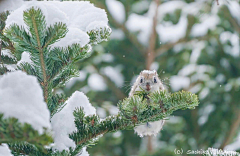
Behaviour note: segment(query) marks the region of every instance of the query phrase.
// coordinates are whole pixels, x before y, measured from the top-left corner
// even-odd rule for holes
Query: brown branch
[[[237,109],[235,118],[231,126],[230,125],[230,129],[224,139],[220,147],[220,149],[224,149],[224,147],[230,143],[233,139],[234,135],[235,136],[240,125],[240,110],[238,110]]]
[[[152,30],[149,40],[149,44],[148,49],[146,55],[147,60],[146,61],[146,69],[149,70],[152,63],[154,62],[155,58],[155,52],[156,40],[157,34],[156,29],[157,23],[158,11],[158,7],[160,3],[160,0],[155,0],[156,6],[155,14],[154,14],[152,26]]]

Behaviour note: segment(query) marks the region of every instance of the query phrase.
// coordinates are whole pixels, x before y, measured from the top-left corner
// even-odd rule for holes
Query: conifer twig
[[[44,99],[47,104],[48,98],[48,83],[47,79],[46,68],[44,60],[44,56],[42,47],[40,42],[40,38],[38,32],[38,28],[36,22],[34,18],[34,16],[30,17],[32,18],[33,26],[35,32],[38,45],[38,47],[40,58],[41,65],[43,76],[43,82],[42,87],[43,85]]]

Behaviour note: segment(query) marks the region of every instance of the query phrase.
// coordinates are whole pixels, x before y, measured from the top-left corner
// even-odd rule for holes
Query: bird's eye
[[[143,83],[143,78],[141,78],[140,83]]]
[[[157,83],[157,79],[155,77],[154,79],[154,83]]]

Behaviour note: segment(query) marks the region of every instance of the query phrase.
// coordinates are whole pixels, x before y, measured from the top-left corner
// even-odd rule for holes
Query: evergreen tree
[[[56,89],[65,85],[70,78],[78,76],[78,69],[76,64],[91,56],[90,47],[108,39],[111,29],[107,28],[99,29],[94,29],[87,32],[90,38],[89,43],[83,46],[80,44],[72,44],[66,47],[53,47],[51,46],[67,35],[68,29],[65,23],[59,22],[49,26],[47,22],[46,17],[41,9],[36,7],[32,7],[24,11],[23,16],[25,27],[13,23],[9,27],[5,27],[5,22],[10,12],[6,12],[1,14],[0,30],[1,44],[0,50],[7,50],[12,54],[13,58],[8,57],[1,53],[1,74],[5,74],[9,72],[15,72],[9,70],[6,65],[11,64],[15,64],[16,70],[21,70],[28,74],[36,77],[42,89],[44,100],[47,105],[51,117],[62,111],[67,105],[67,97],[63,94],[54,93]],[[118,102],[119,113],[115,116],[110,116],[103,120],[99,119],[98,115],[92,115],[86,116],[82,107],[76,108],[73,113],[75,126],[78,129],[69,134],[69,138],[74,141],[77,147],[66,150],[56,150],[52,147],[48,147],[53,141],[52,135],[46,129],[42,135],[28,123],[23,124],[19,122],[17,118],[4,118],[4,111],[0,116],[0,144],[7,143],[13,155],[32,155],[36,156],[49,155],[69,155],[73,156],[81,153],[82,148],[92,145],[96,142],[97,138],[106,133],[113,132],[125,129],[131,129],[136,125],[165,118],[178,109],[192,109],[199,104],[197,96],[189,92],[181,91],[172,94],[162,91],[147,95],[151,99],[151,103],[147,104],[145,97],[146,93],[141,92],[133,97],[124,99]],[[17,64],[17,61],[21,59],[23,52],[28,52],[30,55],[31,63],[26,62]],[[163,107],[159,106],[163,103]]]

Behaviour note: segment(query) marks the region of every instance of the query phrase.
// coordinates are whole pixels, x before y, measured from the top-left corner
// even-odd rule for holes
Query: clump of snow
[[[152,23],[152,19],[148,17],[138,15],[133,13],[134,14],[132,14],[128,17],[128,21],[126,22],[126,26],[130,31],[137,32],[139,31],[139,33],[137,37],[140,42],[145,45],[147,45],[149,40],[149,36],[151,32],[150,30],[151,30]]]
[[[55,145],[54,149],[61,151],[64,150],[68,150],[69,146],[75,148],[76,146],[74,142],[74,141],[69,138],[69,134],[77,130],[76,125],[75,127],[73,112],[77,107],[83,107],[86,115],[91,115],[96,114],[96,109],[90,104],[88,99],[84,93],[77,91],[72,94],[72,95],[66,102],[67,104],[61,111],[57,113],[52,117],[51,122],[54,133],[54,141]]]
[[[123,40],[125,36],[122,30],[120,29],[112,29],[112,32],[110,36],[111,39],[122,40]]]
[[[93,62],[94,64],[98,64],[102,62],[113,62],[114,60],[114,59],[113,55],[108,53],[104,53],[104,54],[96,56],[95,58],[94,56]]]
[[[193,63],[197,63],[197,61],[201,53],[202,49],[206,48],[205,47],[205,42],[201,41],[199,42],[195,44],[194,44],[192,52],[190,58],[190,62]]]
[[[205,15],[200,18],[201,23],[195,24],[193,26],[191,31],[191,35],[195,37],[199,36],[203,36],[206,35],[209,29],[212,30],[215,28],[216,28],[217,25],[220,21],[219,17],[216,15],[210,15],[212,16]]]
[[[15,57],[14,57],[9,49],[2,49],[1,54],[4,56],[8,56],[8,57],[13,59],[16,60]],[[4,66],[5,67],[9,70],[11,71],[15,71],[16,67],[16,64],[0,64],[0,67]]]
[[[203,99],[207,97],[207,96],[210,92],[210,89],[206,87],[204,88],[203,89],[199,94],[199,99]]]
[[[0,156],[13,156],[11,153],[11,152],[7,144],[3,144],[1,145],[0,146]]]
[[[31,65],[32,62],[30,58],[30,54],[27,52],[23,52],[21,56],[21,60],[17,62],[17,65],[20,65],[22,63],[30,63]]]
[[[11,58],[14,58],[14,56],[12,55],[10,50],[8,49],[2,49],[1,52],[1,54],[7,56]],[[0,41],[1,41],[1,40],[0,39]]]
[[[185,89],[189,87],[190,83],[190,79],[188,77],[180,76],[172,76],[170,79],[170,81],[171,87],[173,91],[179,91],[181,89]]]
[[[98,107],[97,108],[97,114],[98,114],[100,118],[105,118],[106,116],[106,112],[104,108]]]
[[[5,11],[9,10],[11,10],[9,11],[14,10],[21,6],[24,2],[23,0],[2,0],[1,2],[0,9],[0,13]]]
[[[50,120],[50,113],[45,102],[44,103],[43,93],[41,88],[38,82],[36,77],[28,75],[21,71],[16,71],[3,75],[0,80],[0,113],[4,114],[4,118],[14,117],[18,119],[18,122],[31,124],[33,128],[37,130],[41,134],[44,132],[43,127],[51,129]]]
[[[158,19],[161,21],[166,14],[169,13],[173,13],[175,10],[180,9],[181,9],[186,6],[186,3],[183,1],[169,1],[165,2],[158,7]]]
[[[201,114],[200,119],[199,117],[198,124],[201,125],[202,125],[206,123],[210,114],[217,108],[214,107],[216,106],[212,104],[208,104],[208,105],[200,109],[199,113]]]
[[[81,30],[77,28],[68,28],[68,32],[65,37],[60,40],[60,41],[56,42],[50,46],[53,47],[61,47],[63,45],[67,45],[78,44],[76,43],[80,44],[81,47],[83,47],[87,44],[88,44],[90,40],[89,37],[86,32],[84,32]]]
[[[109,79],[115,83],[117,87],[121,87],[122,86],[124,82],[124,78],[122,74],[121,73],[121,68],[117,67],[114,67],[108,66],[104,68],[102,69],[104,70],[102,70],[105,75],[109,77]]]
[[[124,6],[120,1],[114,0],[106,0],[106,4],[108,8],[109,11],[113,17],[117,22],[122,23],[125,21],[125,10]]]
[[[240,6],[239,2],[235,1],[227,1],[228,4],[227,5],[232,16],[236,19],[237,19],[238,24],[240,24],[240,15],[239,17],[240,13]]]
[[[216,81],[219,83],[223,83],[226,79],[225,75],[221,73],[219,73],[216,77]]]
[[[102,76],[98,74],[94,73],[93,75],[92,73],[88,79],[88,83],[89,87],[92,87],[90,88],[96,91],[103,91],[107,89],[106,83],[105,82]]]
[[[199,65],[193,64],[189,64],[185,66],[178,72],[178,75],[185,76],[187,76],[195,72],[199,73],[200,74],[204,73],[205,72],[213,73],[215,71],[214,67],[213,67],[209,65]]]
[[[182,9],[183,13],[186,14],[190,14],[195,16],[199,16],[200,11],[204,8],[205,8],[206,4],[205,2],[200,0],[201,1],[196,1],[189,3],[185,3],[185,5]]]
[[[182,16],[179,20],[179,21],[176,25],[172,25],[172,24],[167,22],[158,25],[156,30],[159,35],[160,40],[164,43],[169,42],[175,42],[181,38],[183,38],[185,36],[187,28],[187,18],[184,16]]]
[[[136,1],[136,2],[132,4],[132,11],[137,13],[141,13],[148,10],[149,9],[150,1]]]
[[[25,2],[22,6],[11,13],[8,17],[6,21],[6,27],[8,27],[12,24],[15,23],[19,25],[24,27],[27,32],[27,27],[23,20],[23,16],[23,12],[32,7],[40,8],[44,15],[46,20],[47,26],[49,26],[57,22],[61,22],[66,23],[67,27],[68,27],[69,31],[65,37],[61,39],[56,43],[51,46],[53,47],[57,46],[61,47],[65,47],[75,43],[79,43],[82,47],[89,43],[89,37],[87,33],[89,31],[98,29],[110,28],[107,26],[108,22],[106,13],[103,9],[97,8],[89,2],[82,2],[84,1],[79,2],[75,1],[76,2],[72,2],[64,1],[66,2],[50,1],[33,1],[29,2]]]
[[[154,70],[144,70],[140,73],[143,74],[155,74],[157,72]]]
[[[150,70],[156,70],[156,72],[159,68],[159,63],[157,62],[153,62],[150,67]]]
[[[237,33],[233,33],[233,35],[231,32],[227,31],[220,34],[220,41],[223,43],[227,43],[225,42],[230,41],[232,46],[225,44],[224,47],[224,51],[229,54],[235,57],[239,57],[240,55],[240,51],[239,38]]]

